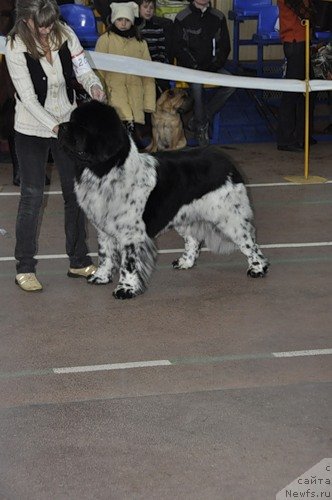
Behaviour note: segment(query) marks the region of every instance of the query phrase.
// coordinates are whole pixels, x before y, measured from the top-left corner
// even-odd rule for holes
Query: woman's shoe
[[[15,282],[22,290],[31,292],[40,291],[41,291],[43,287],[36,277],[35,273],[20,273],[16,275]]]
[[[94,274],[96,273],[97,267],[92,264],[84,268],[69,268],[68,273],[67,271],[67,276],[73,278],[78,278],[82,277],[84,278],[88,278]]]

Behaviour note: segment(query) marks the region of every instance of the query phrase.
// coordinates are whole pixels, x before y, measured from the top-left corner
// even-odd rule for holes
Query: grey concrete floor
[[[172,271],[170,264],[182,246],[182,240],[171,232],[159,238],[158,247],[162,252],[148,292],[132,301],[116,301],[112,296],[113,285],[98,287],[66,278],[67,261],[64,255],[63,209],[59,186],[56,167],[48,166],[52,180],[46,197],[40,234],[38,275],[44,286],[43,293],[26,294],[14,285],[15,265],[13,258],[18,189],[11,185],[11,165],[0,164],[0,227],[7,233],[0,236],[0,317],[1,343],[0,396],[0,498],[8,500],[81,499],[180,499],[261,500],[274,499],[277,492],[325,457],[331,457],[331,357],[325,349],[331,348],[332,296],[332,143],[324,142],[313,147],[310,157],[310,174],[326,177],[328,183],[295,185],[284,180],[287,175],[303,176],[303,155],[277,152],[274,144],[237,145],[229,149],[245,177],[254,208],[258,240],[272,265],[266,279],[254,280],[246,277],[246,261],[239,252],[224,257],[203,252],[196,267],[186,272]],[[99,365],[156,361],[158,366],[111,369]],[[57,373],[55,368],[83,367],[94,370],[74,373]],[[89,246],[92,253],[97,249],[94,229],[89,226]],[[280,358],[271,354],[287,352]]]

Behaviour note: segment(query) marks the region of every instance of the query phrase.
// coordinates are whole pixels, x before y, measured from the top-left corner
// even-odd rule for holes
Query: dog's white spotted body
[[[184,238],[185,250],[182,256],[173,263],[175,269],[190,269],[195,263],[203,242],[214,252],[223,253],[238,248],[248,259],[248,274],[253,277],[264,276],[269,266],[254,240],[254,229],[251,223],[252,212],[244,183],[232,161],[217,148],[200,148],[184,151],[150,154],[138,152],[134,143],[127,135],[113,108],[92,102],[75,109],[70,123],[60,129],[60,141],[78,162],[78,173],[75,188],[78,201],[87,216],[97,229],[99,249],[99,265],[95,274],[88,280],[93,284],[108,284],[119,269],[119,282],[114,292],[115,297],[123,299],[134,297],[145,290],[154,267],[157,254],[153,238],[162,232],[173,228]],[[98,137],[90,132],[91,114],[88,109],[93,106],[105,117],[101,121],[101,128],[107,125],[107,116],[114,127],[113,133],[117,135],[117,142],[108,147],[104,143],[98,147],[103,151],[95,151],[92,139],[96,142]],[[101,133],[97,125],[95,134]],[[89,119],[83,120],[86,112]],[[83,162],[81,148],[85,156]]]
[[[84,170],[79,180],[75,182],[75,190],[78,201],[89,219],[97,228],[109,234],[116,235],[120,240],[123,232],[127,233],[133,225],[135,220],[135,231],[146,231],[142,218],[145,207],[146,200],[156,184],[156,160],[150,155],[139,154],[131,139],[132,154],[128,156],[122,168],[113,169],[101,179],[88,169]],[[110,212],[113,217],[108,217]],[[142,169],[142,159],[144,164]]]

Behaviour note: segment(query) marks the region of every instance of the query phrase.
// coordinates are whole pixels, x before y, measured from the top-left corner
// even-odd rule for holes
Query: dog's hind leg
[[[120,263],[120,257],[115,240],[101,230],[97,230],[98,234],[98,266],[97,270],[88,280],[89,283],[94,284],[106,284],[112,282],[112,277],[119,267]]]
[[[267,272],[269,264],[266,258],[265,258],[255,240],[255,230],[249,219],[234,216],[230,218],[231,222],[229,220],[225,220],[217,224],[217,228],[232,241],[247,258],[248,262],[248,268],[247,272],[248,276],[255,278],[258,277],[263,277]]]
[[[125,245],[121,253],[121,258],[120,277],[118,285],[113,293],[114,297],[118,299],[130,299],[144,292],[147,286],[150,277],[154,269],[157,253],[155,246],[152,240],[147,238],[144,242],[134,243]]]
[[[204,237],[206,245],[213,251],[219,253],[224,253],[227,249],[231,249],[229,243],[225,242],[224,235],[232,243],[246,256],[248,263],[248,267],[247,274],[253,278],[265,276],[269,265],[267,260],[263,255],[255,240],[255,229],[251,222],[253,217],[252,211],[246,189],[243,183],[234,184],[228,181],[222,188],[212,193],[205,201],[209,209],[204,215],[205,220],[210,222],[214,235],[211,239],[209,234]]]
[[[178,227],[175,227],[176,231],[184,238],[184,243],[185,247],[184,252],[181,257],[175,260],[172,264],[174,269],[179,269],[184,270],[189,269],[193,267],[199,255],[202,243],[189,234],[186,234],[186,231]]]

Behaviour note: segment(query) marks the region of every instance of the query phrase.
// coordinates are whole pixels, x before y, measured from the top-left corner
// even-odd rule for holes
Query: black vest
[[[38,100],[42,106],[44,106],[47,95],[48,86],[47,77],[39,60],[33,59],[30,54],[26,53],[25,54],[27,65]],[[72,81],[73,75],[73,68],[71,54],[68,48],[67,42],[66,40],[59,50],[59,55],[61,62],[63,73],[65,79],[68,98],[72,105],[74,101],[74,93]]]

